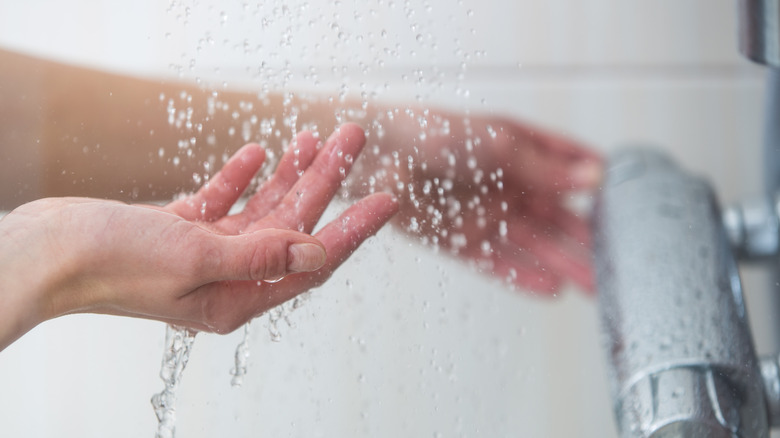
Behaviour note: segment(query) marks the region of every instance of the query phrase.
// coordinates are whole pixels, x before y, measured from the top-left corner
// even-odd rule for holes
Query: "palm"
[[[227,216],[228,212],[247,186],[264,161],[264,154],[259,147],[246,147],[233,159],[227,163],[221,172],[196,194],[168,205],[164,209],[185,219],[201,221],[222,233],[236,235],[264,230],[283,229],[311,233],[364,145],[364,133],[356,125],[344,125],[318,151],[319,141],[309,133],[300,134],[282,158],[275,172],[247,202],[242,212]],[[316,272],[290,275],[278,282],[236,281],[206,284],[194,292],[206,296],[211,301],[202,308],[208,309],[209,329],[217,331],[233,331],[238,323],[283,302],[308,289],[322,283],[357,247],[364,239],[372,234],[394,214],[397,207],[391,196],[384,194],[375,194],[355,203],[337,219],[323,227],[315,236],[325,245],[328,255],[326,265]],[[245,312],[237,317],[235,316],[235,302],[243,303]],[[220,289],[220,294],[212,293],[214,289]]]
[[[451,138],[470,138],[460,133],[450,137],[432,138],[420,152],[420,158],[426,165],[413,168],[409,178],[413,181],[408,199],[402,206],[401,222],[406,229],[421,235],[423,239],[475,265],[479,271],[504,279],[512,285],[547,293],[558,291],[565,279],[571,279],[586,290],[592,290],[592,275],[589,265],[589,225],[565,206],[573,190],[593,188],[598,179],[599,157],[572,141],[512,121],[474,118],[470,121],[476,141],[468,145],[462,140],[455,144]],[[584,175],[578,174],[583,168],[591,173]]]

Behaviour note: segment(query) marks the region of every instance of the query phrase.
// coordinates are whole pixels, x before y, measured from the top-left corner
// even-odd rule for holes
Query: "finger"
[[[309,235],[289,230],[267,229],[245,234],[227,236],[204,230],[189,232],[185,245],[190,256],[181,262],[190,265],[192,281],[202,284],[218,281],[235,280],[244,280],[259,281],[277,279],[291,273],[312,271],[320,268],[326,261],[325,248],[321,242]]]
[[[491,256],[493,267],[492,272],[498,278],[502,278],[507,282],[517,287],[546,295],[552,295],[558,292],[562,284],[562,277],[539,265],[538,260],[530,254],[515,247],[511,249],[505,248],[498,248]]]
[[[503,237],[490,242],[483,239],[479,245],[471,244],[466,246],[458,251],[457,255],[470,262],[479,273],[492,276],[501,279],[510,285],[523,289],[548,295],[558,291],[562,283],[561,276],[543,266],[530,250],[521,247]]]
[[[560,230],[560,234],[581,245],[585,248],[589,248],[591,241],[591,228],[588,221],[562,205],[559,197],[537,197],[527,201],[523,207],[526,213],[530,211],[532,217],[537,218],[537,221],[543,221]]]
[[[305,291],[321,284],[328,279],[337,268],[368,238],[372,236],[398,212],[398,201],[391,195],[384,193],[377,193],[361,200],[354,204],[337,218],[328,224],[314,236],[325,245],[328,256],[326,263],[318,270],[313,272],[291,275],[280,282],[271,286],[271,293],[268,304],[269,308],[282,303]]]
[[[558,238],[557,230],[550,226],[542,227],[526,221],[512,221],[508,226],[507,238],[517,246],[526,249],[538,259],[540,265],[554,273],[570,279],[587,291],[593,290],[593,276],[590,264],[589,254],[580,247],[576,247]]]
[[[574,245],[579,245],[585,252],[591,248],[591,229],[590,225],[587,221],[564,208],[560,208],[560,211],[552,217],[546,219],[554,226],[561,231],[561,234]]]
[[[507,168],[505,174],[510,185],[510,190],[535,191],[541,192],[546,195],[559,193],[563,191],[595,188],[600,183],[603,171],[601,162],[589,160],[571,160],[556,154],[548,153],[529,143],[520,143],[514,149],[514,153],[510,154],[506,163]]]
[[[310,232],[313,228],[339,188],[365,143],[365,135],[362,129],[354,124],[344,124],[330,136],[325,145],[301,178],[297,181],[275,209],[265,218],[255,224],[253,229],[270,227],[295,229],[305,232]]]
[[[318,269],[325,263],[327,257],[322,243],[310,236],[288,230],[268,229],[236,236],[223,236],[203,231],[209,237],[197,236],[188,243],[194,258],[183,262],[189,264],[190,275],[195,283],[204,284],[178,299],[167,314],[153,319],[189,321],[183,325],[220,333],[231,332],[257,314],[257,309],[267,310],[268,295],[263,293],[269,285],[268,281],[277,281],[286,275],[298,272],[306,272]]]
[[[545,150],[558,155],[561,157],[576,160],[584,160],[601,161],[600,155],[592,148],[579,141],[567,136],[561,135],[553,131],[524,123],[520,122],[515,122],[521,129],[526,131],[531,138]]]
[[[287,194],[303,173],[310,165],[317,154],[319,139],[309,132],[303,132],[298,134],[281,159],[278,166],[269,180],[264,183],[248,202],[242,214],[244,221],[255,221],[269,214],[278,204],[283,197]]]
[[[248,144],[243,147],[232,156],[220,171],[195,194],[184,199],[172,202],[165,209],[178,215],[187,220],[193,220],[212,221],[225,216],[244,191],[265,160],[265,150],[257,144]]]
[[[106,300],[106,308],[95,311],[125,314],[170,322],[199,329],[224,333],[232,329],[232,325],[245,322],[266,299],[264,295],[258,295],[259,284],[297,272],[307,272],[320,268],[327,259],[323,244],[311,236],[288,230],[262,230],[252,233],[232,236],[217,234],[203,227],[188,225],[178,238],[167,241],[164,252],[157,254],[155,265],[164,272],[159,282],[161,293],[134,295],[129,301],[120,299]]]
[[[397,201],[391,196],[386,194],[376,194],[359,201],[317,234],[317,238],[325,245],[328,254],[326,263],[317,272],[293,274],[276,283],[249,281],[226,281],[207,284],[181,300],[182,313],[188,315],[185,319],[190,319],[208,327],[209,332],[226,333],[234,330],[250,319],[306,291],[323,283],[342,262],[366,239],[372,235],[387,222],[398,209]]]

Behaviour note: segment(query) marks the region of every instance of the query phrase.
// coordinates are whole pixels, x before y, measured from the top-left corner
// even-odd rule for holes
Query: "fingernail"
[[[601,182],[602,176],[602,167],[599,163],[591,162],[587,162],[573,166],[570,174],[572,182],[576,187],[595,187]]]
[[[325,264],[327,255],[325,251],[321,246],[310,243],[299,243],[288,246],[288,261],[287,268],[289,272],[310,272],[318,269]]]

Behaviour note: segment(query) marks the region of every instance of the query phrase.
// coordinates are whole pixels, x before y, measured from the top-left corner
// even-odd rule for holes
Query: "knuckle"
[[[249,276],[252,280],[259,281],[266,279],[276,279],[286,274],[287,268],[287,252],[286,245],[281,242],[273,242],[269,243],[265,243],[256,247],[252,254],[249,267],[250,271]]]

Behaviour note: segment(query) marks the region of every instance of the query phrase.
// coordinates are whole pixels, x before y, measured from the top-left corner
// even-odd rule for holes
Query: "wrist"
[[[53,258],[51,248],[47,251],[39,245],[47,240],[40,239],[41,231],[25,223],[26,217],[19,218],[10,213],[7,217],[0,219],[0,351],[42,322],[63,313],[54,306],[55,285],[62,282],[65,264],[56,262]]]
[[[43,294],[35,284],[39,279],[32,277],[26,272],[29,268],[22,266],[21,259],[27,259],[26,255],[20,252],[13,243],[9,244],[8,239],[4,238],[0,253],[0,351],[6,347],[42,321],[42,312],[36,309],[37,297]]]

